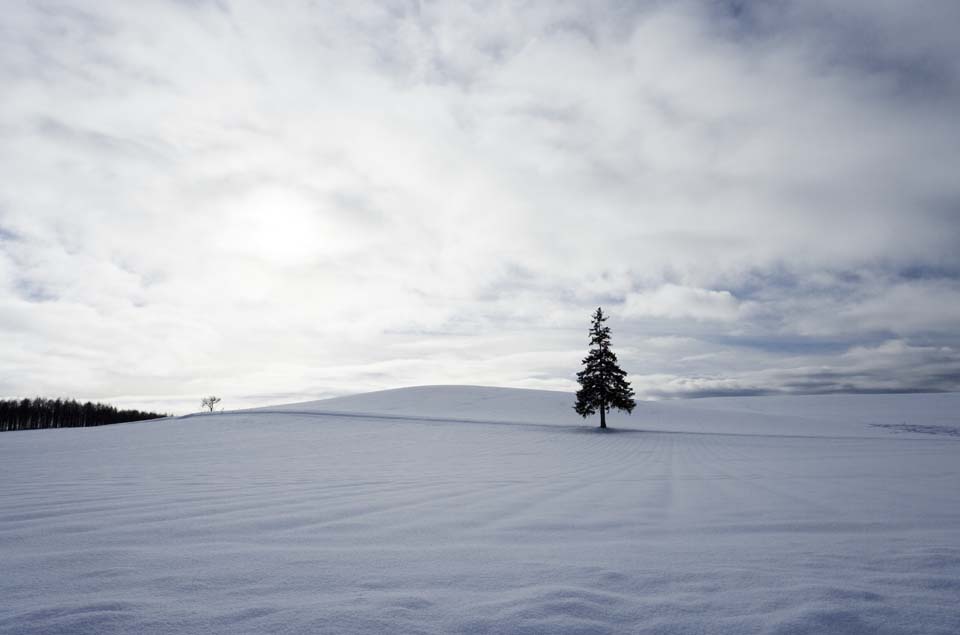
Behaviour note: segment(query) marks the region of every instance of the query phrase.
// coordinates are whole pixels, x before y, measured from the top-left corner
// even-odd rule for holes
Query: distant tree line
[[[72,399],[53,399],[37,397],[32,399],[10,400],[0,400],[0,431],[87,427],[161,418],[169,415],[130,409],[122,410],[110,405],[90,402],[82,403]]]

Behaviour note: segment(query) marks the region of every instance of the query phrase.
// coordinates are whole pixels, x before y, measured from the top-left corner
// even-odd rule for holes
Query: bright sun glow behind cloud
[[[228,224],[218,238],[219,246],[226,250],[232,250],[238,255],[259,258],[270,264],[285,266],[306,265],[342,254],[348,247],[331,224],[323,222],[322,212],[307,198],[293,191],[275,187],[265,187],[255,190],[243,198],[230,202],[231,208],[224,216]]]

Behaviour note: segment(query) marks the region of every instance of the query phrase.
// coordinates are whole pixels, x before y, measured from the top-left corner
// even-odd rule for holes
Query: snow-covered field
[[[960,634],[960,398],[959,394],[729,398],[640,404],[632,417],[612,416],[613,431],[600,434],[573,414],[571,394],[468,387],[425,387],[248,411],[104,427],[3,433],[0,441],[0,633],[829,633]]]

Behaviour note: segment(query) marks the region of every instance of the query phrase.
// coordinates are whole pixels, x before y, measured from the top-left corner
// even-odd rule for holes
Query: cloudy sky
[[[960,390],[960,5],[953,0],[469,2],[12,0],[0,15],[0,397],[60,395],[183,412],[198,409],[202,394],[221,394],[228,409],[409,385],[459,383],[570,390],[586,347],[590,312],[600,304],[610,313],[614,347],[641,398],[777,392]]]

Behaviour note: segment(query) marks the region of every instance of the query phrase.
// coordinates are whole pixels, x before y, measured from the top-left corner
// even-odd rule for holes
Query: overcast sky
[[[570,390],[586,347],[590,313],[600,304],[610,313],[614,347],[641,398],[777,392],[959,390],[960,374],[960,4],[952,0],[548,2],[70,1],[5,1],[0,26],[0,397],[69,396],[183,412],[198,409],[202,394],[220,394],[228,408],[294,401],[405,385],[461,383]]]

